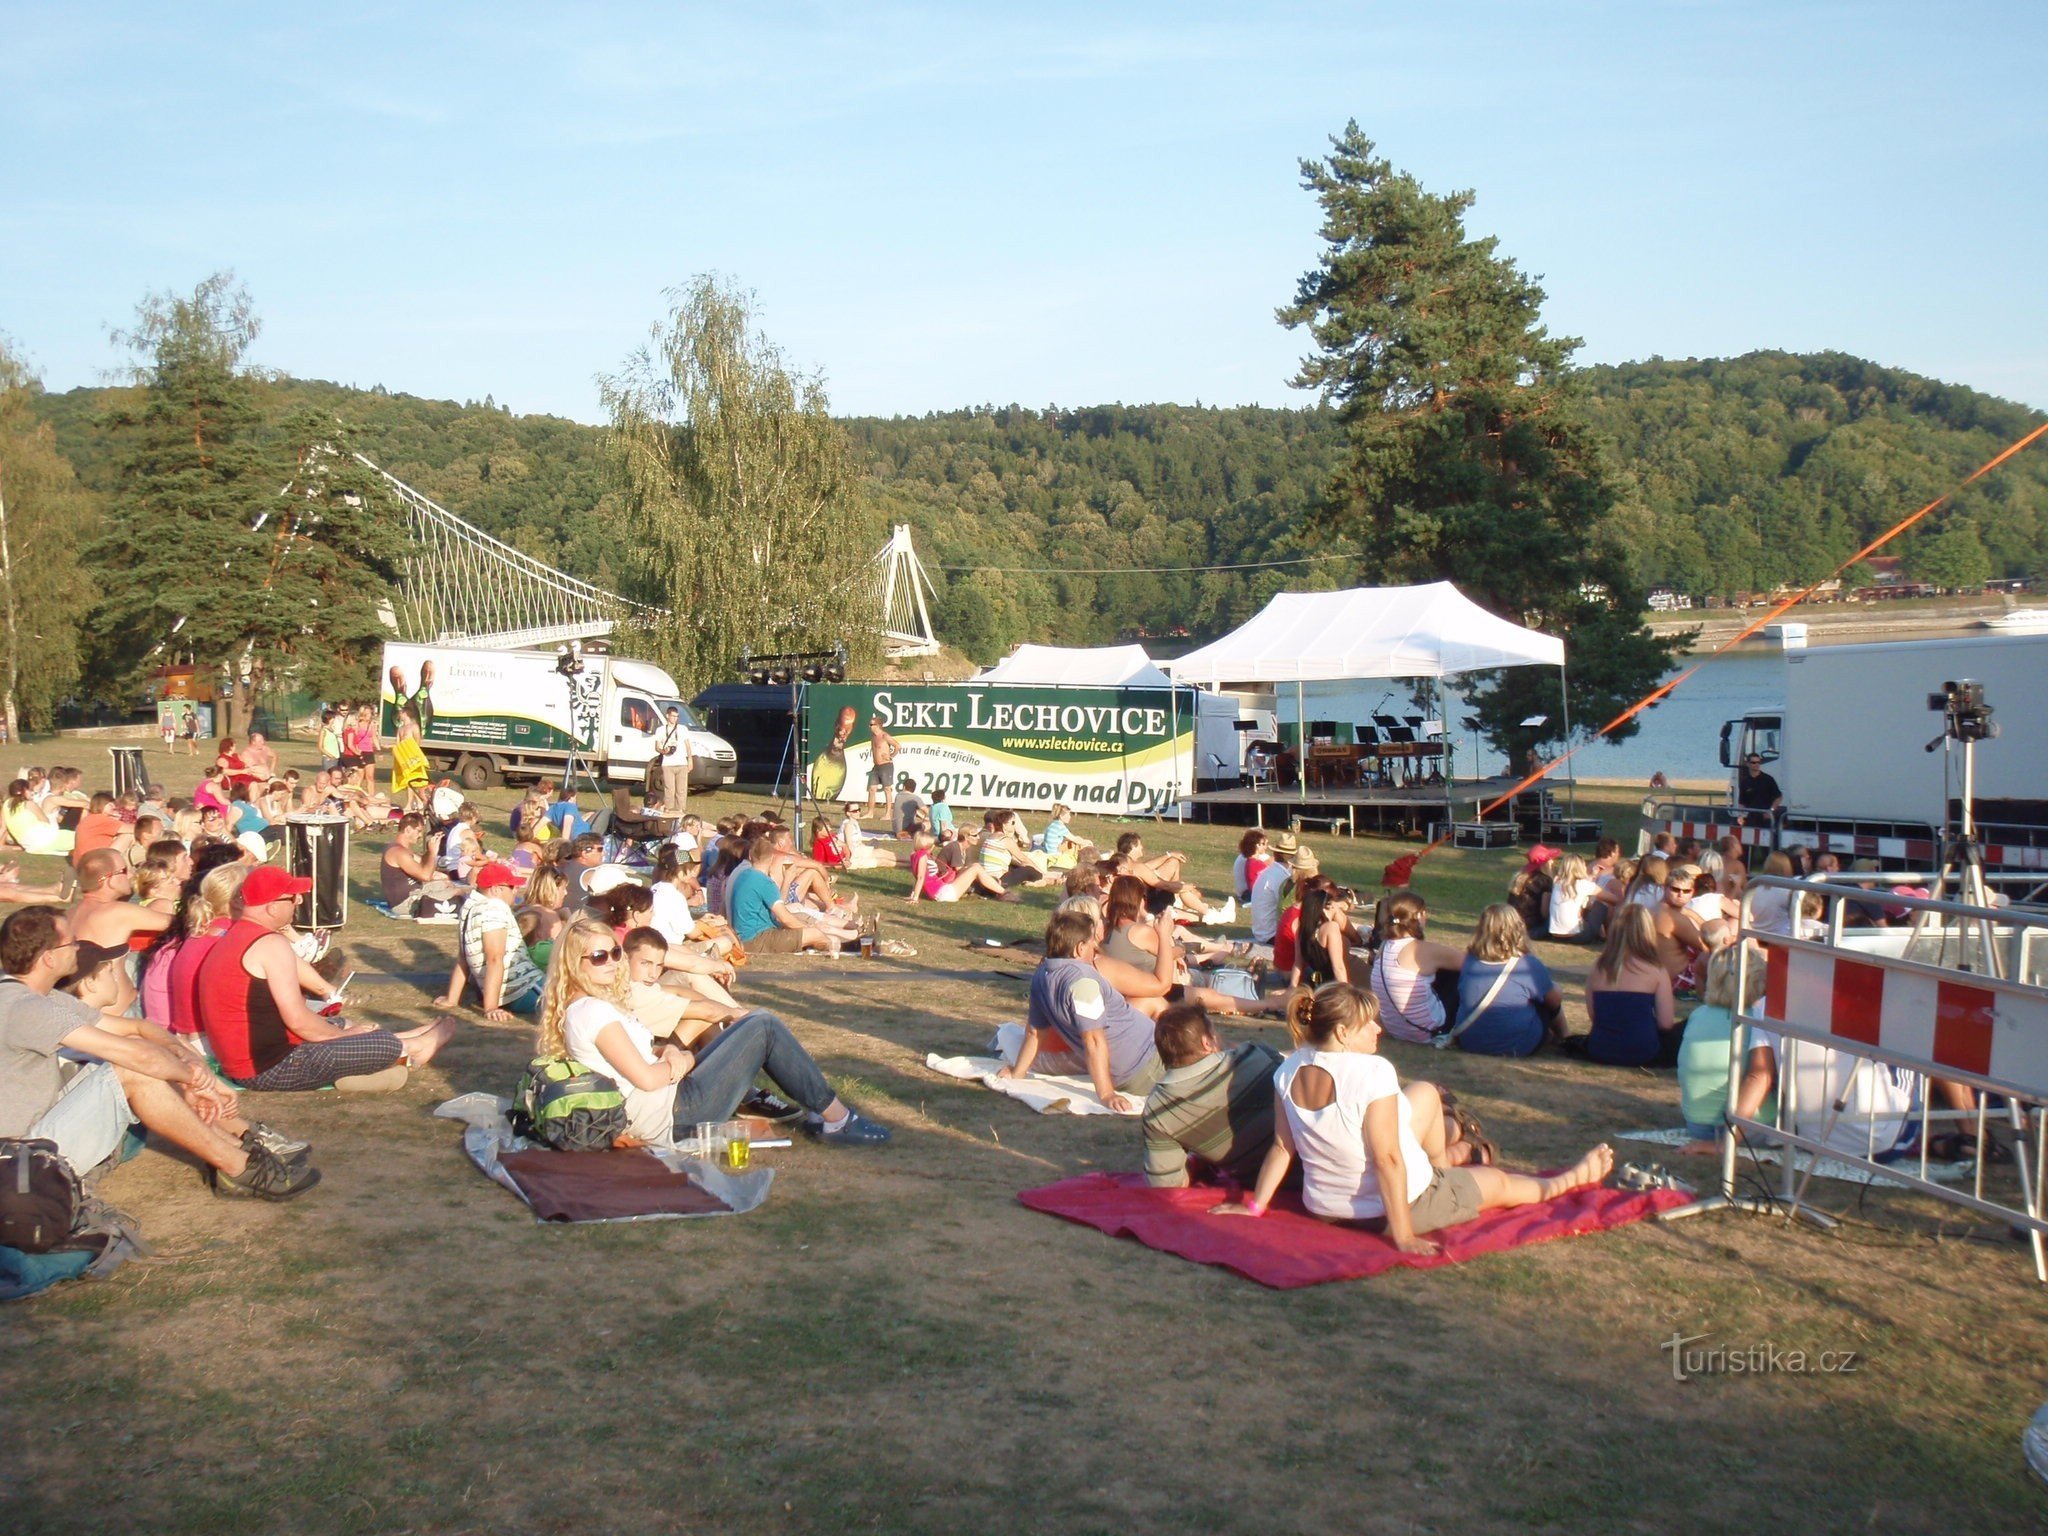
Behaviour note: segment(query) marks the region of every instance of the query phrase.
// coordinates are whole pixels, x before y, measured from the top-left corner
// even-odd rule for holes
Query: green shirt
[[[1274,1138],[1274,1074],[1282,1059],[1276,1051],[1261,1042],[1248,1042],[1188,1065],[1167,1070],[1148,1096],[1142,1114],[1145,1172],[1149,1186],[1182,1187],[1188,1184],[1187,1159],[1197,1156],[1249,1188]]]

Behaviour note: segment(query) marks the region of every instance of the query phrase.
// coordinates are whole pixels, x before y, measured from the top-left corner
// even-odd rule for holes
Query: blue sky
[[[54,389],[94,382],[120,359],[105,337],[143,295],[233,267],[265,320],[256,360],[294,374],[596,420],[595,374],[616,368],[661,311],[663,288],[714,269],[755,290],[766,329],[796,364],[824,371],[836,410],[887,415],[987,402],[1301,402],[1287,384],[1304,342],[1271,319],[1316,253],[1316,211],[1295,169],[1350,117],[1433,190],[1476,190],[1470,224],[1543,279],[1552,329],[1585,338],[1584,361],[1834,347],[2048,408],[2047,4],[1725,4],[676,6],[360,5],[334,16],[280,6],[51,6],[0,3],[0,327]]]

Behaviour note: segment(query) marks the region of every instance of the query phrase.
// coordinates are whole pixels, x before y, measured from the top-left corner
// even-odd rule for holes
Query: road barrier
[[[1752,996],[1752,967],[1765,967],[1760,998],[1736,1011],[1728,1084],[1727,1119],[1742,1138],[1835,1159],[1999,1220],[2029,1234],[2037,1279],[2048,1282],[2040,1175],[2048,1136],[2048,916],[1963,902],[1862,891],[1852,883],[1757,876],[1744,889],[1737,1000]],[[1737,1196],[1739,1146],[1731,1135],[1723,1149],[1720,1196],[1691,1209],[1775,1208],[1814,1219],[1802,1203],[1812,1169],[1787,1156],[1778,1199],[1766,1204]],[[1926,1126],[1974,1123],[1975,1175],[1967,1189],[1929,1179]],[[1776,1111],[1768,1121],[1738,1114],[1751,1036],[1761,1030],[1779,1040]],[[1758,930],[1753,905],[1764,890],[1788,891],[1796,915],[1809,896],[1819,898],[1825,913],[1818,921],[1794,919],[1795,935]],[[1850,913],[1880,899],[1885,908],[1910,910],[1910,922],[1896,927],[1853,927]],[[1995,1146],[2011,1157],[2017,1192],[1991,1187],[1986,1154]],[[1936,1110],[1937,1081],[1975,1091],[1976,1108]],[[1899,1158],[1898,1145],[1916,1128],[1918,1152]]]

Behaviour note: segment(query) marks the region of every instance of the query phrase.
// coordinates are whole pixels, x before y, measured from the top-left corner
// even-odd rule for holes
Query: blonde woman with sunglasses
[[[744,1014],[698,1052],[655,1038],[629,1011],[630,977],[621,942],[607,923],[581,916],[565,926],[557,938],[542,997],[538,1045],[541,1055],[572,1059],[613,1079],[623,1094],[631,1133],[655,1149],[673,1145],[679,1128],[729,1119],[762,1072],[782,1094],[808,1112],[806,1125],[816,1140],[831,1146],[870,1146],[888,1142],[891,1133],[837,1099],[817,1066],[779,1017],[763,1009]]]

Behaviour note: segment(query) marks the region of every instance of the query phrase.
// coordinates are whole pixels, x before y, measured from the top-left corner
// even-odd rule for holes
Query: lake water
[[[1726,775],[1717,758],[1721,724],[1753,711],[1782,708],[1786,689],[1784,652],[1778,647],[1743,646],[1701,664],[1698,671],[1665,698],[1638,717],[1642,729],[1619,744],[1603,740],[1587,744],[1571,763],[1579,776],[1629,779],[1645,783],[1659,770],[1670,778],[1715,778]],[[1489,773],[1506,767],[1497,753],[1480,759]],[[1461,761],[1471,763],[1471,735],[1466,731]]]
[[[1721,724],[1752,711],[1783,707],[1785,688],[1785,653],[1776,646],[1746,645],[1700,665],[1698,672],[1640,717],[1641,730],[1620,744],[1603,740],[1586,745],[1573,760],[1573,768],[1582,777],[1620,778],[1645,783],[1659,770],[1672,779],[1720,777],[1724,772],[1717,761]],[[1304,703],[1309,719],[1364,720],[1377,709],[1403,715],[1411,708],[1404,695],[1389,704],[1378,703],[1387,686],[1381,681],[1306,685]],[[1454,693],[1448,709],[1457,778],[1473,777],[1475,749],[1480,772],[1492,774],[1505,771],[1505,760],[1459,725],[1469,713]],[[1293,688],[1280,687],[1275,700],[1281,720],[1294,719]]]

